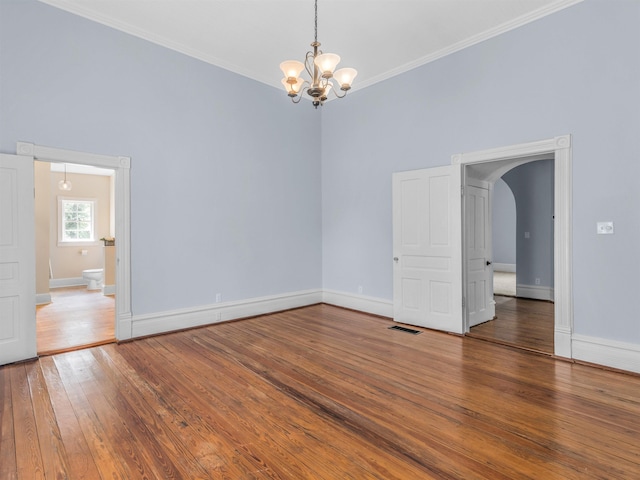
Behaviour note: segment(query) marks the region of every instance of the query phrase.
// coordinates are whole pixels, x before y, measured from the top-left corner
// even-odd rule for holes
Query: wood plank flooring
[[[133,341],[42,357],[37,361],[0,367],[0,479],[64,478],[75,479],[402,479],[640,479],[640,377],[571,363],[475,339],[425,330],[419,336],[391,330],[389,320],[325,305],[317,306]]]
[[[98,290],[93,291],[87,290],[85,286],[57,288],[51,290],[52,303],[36,306],[36,321],[37,351],[39,355],[43,355],[67,351],[89,346],[99,345],[115,341],[115,296],[105,296]]]
[[[554,304],[550,302],[520,298],[501,296],[496,295],[494,298],[496,302],[496,318],[471,328],[469,335],[475,337],[533,351],[552,355],[554,351]]]

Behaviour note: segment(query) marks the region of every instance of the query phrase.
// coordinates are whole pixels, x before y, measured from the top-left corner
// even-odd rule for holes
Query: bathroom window
[[[96,205],[96,201],[92,199],[65,198],[59,197],[59,243],[64,244],[72,244],[92,242],[96,242],[94,224]]]

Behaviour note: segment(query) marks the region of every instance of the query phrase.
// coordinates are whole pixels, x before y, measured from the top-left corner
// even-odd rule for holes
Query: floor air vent
[[[396,326],[387,327],[389,328],[387,329],[397,330],[412,334],[414,335],[422,333],[421,331],[416,330],[396,325]]]

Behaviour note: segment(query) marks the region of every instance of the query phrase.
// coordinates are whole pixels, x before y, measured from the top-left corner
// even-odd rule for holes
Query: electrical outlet
[[[535,278],[535,285],[540,285],[540,278]]]
[[[221,293],[216,293],[215,299],[216,303],[220,303],[221,301]]]
[[[364,286],[360,285],[358,287],[358,293],[361,294],[363,293],[363,287]]]
[[[606,222],[597,222],[597,234],[613,234],[614,232],[614,225],[612,221],[608,221]]]
[[[530,232],[524,232],[524,238],[529,239],[530,237]]]

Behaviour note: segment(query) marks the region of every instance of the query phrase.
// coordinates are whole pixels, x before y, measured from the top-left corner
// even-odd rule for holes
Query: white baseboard
[[[71,286],[78,286],[87,285],[87,281],[84,281],[82,277],[77,277],[73,278],[65,278],[49,279],[49,288],[57,288]]]
[[[386,317],[393,318],[393,301],[360,295],[329,290],[323,290],[322,297],[324,303],[369,313]]]
[[[342,292],[318,289],[209,305],[199,307],[156,313],[130,316],[119,319],[120,329],[123,334],[123,339],[157,334],[259,315],[316,304],[320,302],[386,317],[393,318],[393,302],[389,300]],[[570,330],[556,329],[555,336],[557,344],[556,355],[628,371],[640,373],[640,345],[578,335],[571,335]],[[546,300],[553,300],[553,288],[547,287],[518,285],[519,293],[523,288],[528,297]],[[131,331],[131,337],[123,333]]]
[[[640,345],[574,334],[572,337],[572,350],[573,358],[579,360],[610,367],[633,372],[640,373]]]
[[[516,287],[516,295],[517,297],[541,300],[554,301],[554,290],[552,287],[535,285],[526,285],[518,284]]]
[[[114,285],[103,285],[102,288],[102,294],[105,295],[115,295],[116,291],[116,286]]]
[[[493,268],[494,272],[501,272],[516,273],[516,264],[498,263],[493,263]]]
[[[51,303],[51,297],[50,293],[45,293],[47,294],[36,294],[36,305],[42,305]]]
[[[131,334],[132,330],[132,316],[131,312],[127,312],[119,314],[116,320],[116,337],[118,341],[128,340],[132,338]]]
[[[572,356],[571,348],[572,342],[572,336],[571,331],[568,327],[562,326],[554,326],[554,355],[565,358],[570,359]]]
[[[238,301],[221,303],[192,308],[133,316],[131,328],[132,338],[162,333],[248,317],[316,304],[322,302],[322,290],[311,290],[257,298]]]

